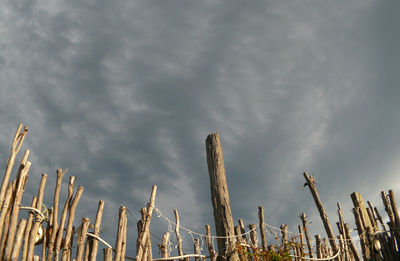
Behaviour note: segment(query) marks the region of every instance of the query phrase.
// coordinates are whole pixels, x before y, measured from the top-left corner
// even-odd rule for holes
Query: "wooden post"
[[[73,194],[73,189],[75,178],[74,176],[70,176],[68,186],[68,193],[67,198],[64,205],[62,213],[59,227],[57,231],[58,231],[56,238],[54,249],[55,249],[55,257],[54,259],[58,261],[59,259],[59,254],[61,246],[65,223],[66,221],[67,213]]]
[[[248,226],[250,230],[250,237],[251,247],[253,250],[254,252],[258,247],[258,242],[256,229],[257,225],[255,224],[249,224],[249,226]]]
[[[262,206],[260,206],[258,207],[259,211],[258,213],[259,217],[260,235],[261,235],[262,247],[263,251],[267,251],[267,244],[265,228],[264,215],[264,210]]]
[[[16,235],[15,241],[13,246],[11,258],[12,261],[17,261],[18,259],[19,254],[22,241],[24,232],[26,226],[27,220],[25,219],[20,219],[17,230]]]
[[[319,211],[321,219],[322,219],[324,226],[325,229],[329,239],[330,244],[334,252],[336,253],[339,249],[335,239],[335,236],[333,232],[332,227],[328,218],[327,214],[320,198],[315,184],[315,180],[313,176],[308,176],[308,174],[304,172],[303,176],[304,175],[305,179],[314,199],[316,205]]]
[[[40,227],[42,222],[41,218],[39,214],[36,214],[35,221],[32,228],[29,238],[29,242],[28,249],[27,258],[28,260],[32,260],[34,253],[35,238],[37,235],[39,228]],[[37,200],[36,208],[40,211],[42,211],[42,207],[44,192],[45,187],[47,179],[47,174],[42,174],[42,177],[40,182]]]
[[[97,236],[99,236],[100,229],[101,227],[101,223],[104,206],[104,201],[100,199],[99,203],[95,221],[93,234]],[[96,238],[92,238],[91,245],[91,250],[89,254],[89,261],[95,261],[97,256],[98,246],[98,241]]]
[[[5,236],[6,238],[8,230],[8,225],[6,221],[6,218],[7,214],[10,210],[13,191],[13,184],[14,183],[10,182],[7,188],[4,199],[4,204],[0,204],[2,206],[0,214],[0,239],[1,237],[0,244],[0,255],[1,257],[3,252],[3,248],[2,246],[1,241],[5,240]]]
[[[19,151],[26,136],[28,129],[27,125],[22,131],[23,124],[19,124],[19,125],[15,134],[14,137],[11,148],[10,155],[7,161],[5,173],[3,177],[2,184],[0,190],[0,206],[2,206],[6,191],[9,181],[9,180],[15,160],[16,157]]]
[[[206,227],[206,235],[207,233],[206,242],[207,248],[209,249],[210,257],[211,257],[211,261],[216,261],[217,257],[217,254],[213,247],[211,235],[211,229],[209,224],[208,224],[204,227]]]
[[[349,226],[346,222],[344,225],[345,233],[347,238],[349,242],[349,245],[353,254],[355,260],[357,261],[361,261],[361,259],[355,246],[351,238],[351,236]]]
[[[23,244],[21,256],[21,261],[25,261],[27,256],[29,243],[29,237],[31,229],[33,222],[34,215],[33,212],[30,212],[28,218],[26,226],[24,232]],[[36,206],[37,201],[37,197],[33,197],[31,204],[31,207],[35,208]]]
[[[357,227],[357,231],[359,235],[360,239],[360,243],[363,255],[363,259],[365,260],[369,260],[370,258],[370,254],[369,247],[366,235],[365,234],[365,228],[363,222],[363,221],[361,218],[359,207],[355,207],[357,208],[353,208],[353,213],[355,218],[355,222]]]
[[[288,226],[287,224],[283,224],[280,226],[281,232],[281,239],[284,250],[287,250],[288,248]]]
[[[199,240],[200,239],[196,238],[194,240],[194,253],[198,255],[200,255],[201,254]],[[195,261],[199,261],[201,260],[200,257],[195,257]]]
[[[126,206],[121,206],[119,210],[119,218],[117,236],[116,240],[115,253],[115,261],[121,261],[125,260],[125,254],[123,250],[125,245],[126,245],[126,239],[125,228],[127,224],[126,210]]]
[[[322,251],[321,236],[319,235],[315,235],[316,245],[317,258],[319,259],[322,258]]]
[[[159,252],[161,253],[161,257],[164,258],[168,258],[169,256],[168,248],[168,244],[170,236],[169,232],[163,233],[162,244],[158,244],[159,248]]]
[[[83,256],[84,249],[86,236],[90,222],[90,219],[85,217],[85,218],[82,219],[82,223],[78,231],[77,240],[77,246],[76,261],[81,261]]]
[[[179,214],[177,209],[174,209],[175,220],[176,222],[175,232],[177,240],[178,255],[181,256],[183,255],[182,243],[182,239],[180,235],[179,228],[180,230],[180,225]],[[181,260],[183,260],[182,258]]]
[[[145,251],[150,233],[150,225],[151,217],[153,212],[156,193],[157,189],[157,185],[153,185],[150,201],[147,208],[147,216],[145,221],[143,225],[143,228],[141,233],[139,233],[137,241],[137,253],[136,260],[139,261],[146,261],[142,259],[142,258]]]
[[[103,251],[104,257],[104,261],[112,261],[112,248],[104,248]]]
[[[58,228],[58,213],[59,197],[62,180],[63,177],[67,171],[67,169],[63,171],[63,170],[59,168],[56,172],[57,172],[57,178],[54,196],[53,201],[53,208],[52,221],[51,232],[48,244],[47,261],[51,261],[53,255],[54,245]]]
[[[65,239],[63,246],[62,257],[62,261],[67,261],[68,257],[71,253],[71,243],[73,232],[73,223],[75,215],[76,208],[79,201],[84,190],[84,186],[79,186],[74,198],[71,203],[69,210],[68,221],[66,230]]]
[[[303,235],[301,227],[301,225],[298,225],[299,237],[300,244],[299,255],[302,257],[304,257],[304,242]]]
[[[238,261],[239,258],[235,248],[235,240],[234,227],[231,210],[227,183],[226,178],[224,163],[223,153],[220,141],[219,133],[209,134],[205,141],[206,145],[207,162],[210,180],[211,198],[214,211],[214,217],[217,236],[226,237],[217,239],[219,255],[221,256],[225,256],[231,261]],[[226,248],[226,251],[222,250]]]
[[[13,248],[14,238],[16,231],[18,220],[19,209],[21,202],[22,198],[22,194],[24,193],[26,184],[28,179],[28,172],[31,164],[28,160],[27,162],[29,151],[30,150],[26,150],[25,155],[22,161],[18,171],[17,185],[14,198],[14,203],[13,203],[11,216],[10,225],[8,233],[7,244],[4,257],[7,260],[11,259],[11,253]]]
[[[302,221],[303,229],[306,239],[307,244],[308,252],[310,258],[313,258],[313,254],[312,250],[311,241],[308,231],[308,227],[306,214],[304,213],[302,213],[300,217]]]

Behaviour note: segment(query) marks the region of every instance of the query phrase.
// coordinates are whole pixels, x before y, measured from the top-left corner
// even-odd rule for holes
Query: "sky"
[[[303,172],[314,173],[321,198],[333,223],[337,221],[336,202],[341,202],[346,221],[354,228],[350,194],[356,190],[382,210],[378,192],[392,189],[400,197],[398,174],[400,166],[400,101],[400,33],[399,1],[320,1],[314,0],[292,1],[121,1],[80,1],[6,0],[0,2],[0,166],[5,167],[14,133],[19,123],[27,125],[29,130],[22,149],[29,149],[32,165],[23,201],[28,205],[37,191],[41,174],[48,173],[45,202],[49,207],[52,203],[57,168],[68,168],[61,194],[61,202],[65,198],[68,175],[77,176],[75,184],[84,186],[85,190],[77,210],[76,224],[85,216],[94,220],[99,199],[105,200],[103,223],[104,238],[114,246],[119,206],[124,205],[134,214],[148,202],[153,184],[158,184],[156,205],[163,214],[173,220],[173,209],[178,208],[182,226],[200,233],[205,233],[204,224],[213,224],[213,218],[206,158],[205,140],[208,134],[218,132],[221,138],[234,222],[243,217],[246,224],[257,223],[257,206],[263,206],[267,223],[274,226],[288,223],[290,231],[296,232],[302,211],[308,215],[313,233],[325,234],[310,193],[304,185]],[[134,255],[136,232],[136,219],[128,215],[128,254]],[[154,216],[152,233],[159,238],[168,228],[168,222]],[[190,235],[185,235],[185,249],[192,249]]]

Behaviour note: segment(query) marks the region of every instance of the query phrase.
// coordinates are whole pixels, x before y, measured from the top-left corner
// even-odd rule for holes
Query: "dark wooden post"
[[[305,213],[302,213],[300,217],[302,221],[303,229],[305,236],[307,244],[308,252],[310,258],[313,258],[313,254],[312,250],[311,241],[308,230],[307,218]]]
[[[236,241],[234,231],[234,227],[230,205],[229,195],[224,164],[223,152],[221,147],[220,138],[218,133],[208,135],[205,142],[206,143],[207,161],[209,173],[211,193],[211,198],[214,211],[214,217],[217,236],[226,237],[228,238],[218,238],[217,242],[218,244],[219,255],[228,257],[229,261],[238,261],[239,259],[238,255],[235,250],[235,245]]]
[[[263,251],[267,251],[267,244],[266,235],[265,226],[264,215],[264,211],[262,206],[260,206],[258,207],[259,211],[258,213],[259,217],[260,235],[261,235],[262,247]]]
[[[303,174],[306,180],[308,186],[314,199],[316,205],[319,211],[321,219],[322,219],[324,226],[325,229],[329,239],[330,244],[332,248],[335,253],[339,250],[338,246],[336,242],[334,233],[326,212],[318,193],[315,183],[315,181],[314,177],[310,176],[309,177],[307,173]]]

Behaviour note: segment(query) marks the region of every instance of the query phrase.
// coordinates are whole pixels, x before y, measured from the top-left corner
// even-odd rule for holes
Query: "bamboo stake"
[[[104,248],[103,251],[104,257],[104,261],[112,261],[112,248]]]
[[[27,222],[27,220],[25,219],[20,219],[17,230],[16,235],[15,241],[13,247],[11,258],[12,261],[17,261],[18,259],[19,254],[24,232]]]
[[[153,185],[152,193],[150,198],[150,202],[147,209],[147,215],[145,223],[143,225],[143,231],[138,235],[137,244],[137,253],[136,260],[139,261],[145,261],[143,260],[142,260],[143,254],[145,251],[145,246],[146,248],[149,233],[150,223],[152,214],[154,207],[154,203],[157,189],[157,185]]]
[[[68,191],[68,195],[66,200],[64,206],[57,235],[55,243],[55,257],[54,259],[58,261],[59,259],[59,254],[62,241],[62,238],[64,230],[65,223],[67,215],[67,211],[71,202],[73,194],[73,188],[75,179],[74,175],[69,178]]]
[[[54,246],[58,229],[59,224],[58,223],[58,215],[59,195],[63,177],[67,171],[68,169],[63,170],[59,168],[56,172],[57,172],[57,179],[54,196],[53,201],[53,208],[51,232],[48,244],[47,261],[51,261],[53,256]]]
[[[313,176],[309,176],[307,175],[309,174],[305,173],[303,175],[305,178],[308,186],[311,192],[314,199],[316,205],[319,211],[321,219],[322,219],[324,226],[324,227],[329,238],[329,241],[332,248],[335,253],[338,251],[338,247],[335,238],[331,225],[324,207],[320,198],[315,184],[315,180]]]
[[[35,221],[31,230],[29,238],[28,251],[27,257],[28,261],[33,259],[34,253],[35,238],[37,235],[40,225],[41,227],[42,220],[38,213],[35,216]],[[47,175],[42,173],[42,177],[40,183],[36,208],[40,211],[42,210],[43,199],[44,191],[47,179]]]
[[[81,261],[82,259],[84,250],[86,235],[90,223],[90,219],[85,217],[85,218],[82,219],[82,223],[79,229],[78,228],[77,242],[77,246],[76,261]]]
[[[313,254],[312,250],[311,241],[308,231],[308,227],[307,218],[305,213],[302,213],[300,217],[302,221],[303,229],[306,239],[307,244],[308,252],[310,258],[313,258]]]
[[[264,214],[264,210],[262,206],[260,206],[258,207],[259,211],[258,213],[259,217],[260,235],[261,235],[262,247],[263,251],[267,251],[267,243],[265,229]]]
[[[64,244],[63,246],[62,257],[62,261],[67,261],[68,257],[71,253],[71,247],[69,247],[73,244],[71,242],[72,238],[73,224],[76,208],[82,194],[84,190],[84,186],[79,186],[74,198],[71,203],[69,210],[68,220],[67,227]]]
[[[28,218],[26,226],[24,233],[24,241],[22,249],[21,257],[21,261],[25,261],[27,256],[29,243],[29,237],[31,229],[33,223],[34,213],[32,212],[30,212]],[[36,207],[37,199],[37,197],[33,197],[31,205],[31,207]]]
[[[23,125],[21,124],[20,123],[14,136],[14,137],[11,148],[10,155],[7,161],[6,166],[5,172],[0,190],[0,206],[2,206],[9,180],[15,160],[16,157],[21,147],[26,136],[28,129],[27,125],[22,132],[21,132]]]
[[[102,217],[104,206],[104,201],[102,200],[100,200],[96,216],[96,218],[94,226],[94,235],[98,236],[100,231]],[[97,256],[98,246],[98,241],[96,238],[92,238],[91,249],[89,256],[89,260],[91,261],[95,261]]]
[[[123,261],[125,257],[125,253],[123,253],[123,247],[126,243],[126,234],[124,234],[125,229],[127,220],[126,217],[126,208],[125,206],[121,206],[119,210],[119,218],[117,236],[116,240],[115,253],[115,261]]]
[[[18,216],[20,208],[20,205],[27,181],[28,176],[28,172],[32,162],[27,161],[28,153],[29,155],[29,150],[26,150],[24,157],[19,168],[18,175],[18,182],[15,193],[10,222],[8,236],[7,236],[5,252],[4,256],[6,260],[11,259],[12,249],[18,221]]]
[[[176,222],[175,232],[177,240],[178,255],[181,256],[183,255],[182,243],[182,239],[180,235],[179,228],[180,230],[180,225],[179,214],[177,209],[174,209],[175,220]],[[182,261],[184,260],[182,259],[181,259]]]

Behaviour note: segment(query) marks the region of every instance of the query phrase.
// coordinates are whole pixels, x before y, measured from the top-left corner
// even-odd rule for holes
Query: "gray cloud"
[[[30,126],[25,146],[31,150],[32,170],[25,200],[36,192],[40,173],[47,172],[49,176],[47,201],[50,205],[56,168],[69,168],[68,174],[77,176],[77,182],[86,188],[79,216],[93,216],[99,199],[106,200],[105,223],[110,224],[120,204],[135,211],[145,205],[153,183],[159,186],[158,206],[171,217],[173,208],[178,208],[185,226],[201,232],[205,223],[213,223],[210,200],[204,141],[208,134],[217,131],[221,134],[234,216],[256,223],[257,205],[264,205],[267,220],[274,225],[287,222],[293,232],[299,222],[298,215],[304,211],[315,221],[318,217],[309,192],[302,189],[302,171],[315,172],[322,199],[326,203],[331,219],[336,220],[335,203],[339,201],[344,205],[346,217],[350,222],[350,193],[356,190],[375,202],[380,189],[399,188],[395,180],[399,148],[396,135],[400,127],[397,115],[399,93],[398,89],[399,41],[395,3],[368,1],[348,3],[309,1],[298,2],[254,1],[250,4],[207,1],[203,2],[172,1],[164,2],[78,2],[4,1],[0,7],[0,110],[2,114],[2,131],[0,135],[0,161],[6,162],[11,137],[18,123],[22,122]],[[164,222],[155,221],[156,235],[168,228]],[[322,226],[314,222],[315,233],[322,233]],[[133,218],[128,225],[135,230]],[[109,240],[115,240],[110,231]]]

